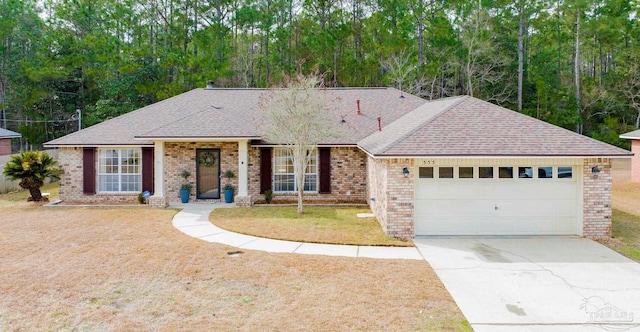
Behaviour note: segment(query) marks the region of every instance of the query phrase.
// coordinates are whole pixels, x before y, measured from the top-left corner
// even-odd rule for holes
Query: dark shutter
[[[149,191],[152,195],[154,191],[154,147],[142,147],[142,191]]]
[[[319,193],[323,194],[327,194],[331,193],[331,148],[328,147],[318,148],[319,152]]]
[[[95,160],[96,148],[83,148],[83,193],[88,194],[96,194],[95,184],[96,186],[95,164],[96,158]]]
[[[260,151],[260,193],[263,194],[267,190],[272,190],[272,148],[261,148]]]

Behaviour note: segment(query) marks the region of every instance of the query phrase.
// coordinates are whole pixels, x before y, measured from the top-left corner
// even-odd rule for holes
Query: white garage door
[[[416,171],[415,234],[419,235],[571,235],[578,234],[578,215],[581,208],[579,191],[580,189],[577,171],[580,167],[567,165],[563,166],[515,166],[432,166],[418,167]]]

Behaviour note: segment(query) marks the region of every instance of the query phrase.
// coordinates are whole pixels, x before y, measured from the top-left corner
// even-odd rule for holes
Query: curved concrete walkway
[[[383,259],[405,259],[420,260],[424,259],[416,247],[388,247],[322,244],[286,241],[263,238],[235,233],[220,228],[212,224],[208,218],[211,211],[217,208],[234,207],[234,204],[217,203],[213,204],[193,203],[186,204],[176,203],[171,203],[169,207],[183,209],[175,215],[172,222],[174,227],[188,235],[209,242],[223,244],[243,249],[271,252],[335,256],[354,257],[361,257]]]

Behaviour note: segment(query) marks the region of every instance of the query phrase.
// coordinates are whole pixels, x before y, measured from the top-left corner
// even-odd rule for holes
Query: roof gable
[[[250,139],[260,138],[260,99],[265,93],[269,93],[269,89],[196,89],[171,98],[164,100],[46,143],[45,146],[143,145],[153,144],[153,140],[174,139],[186,140],[197,139],[241,138]],[[321,144],[353,145],[376,130],[378,117],[382,118],[383,123],[390,123],[425,103],[423,99],[392,88],[326,88],[333,103],[330,108],[330,116],[345,134],[340,137],[330,139]],[[360,101],[361,115],[356,115],[356,100]]]
[[[445,105],[442,101],[429,102],[397,121],[397,123],[410,123],[420,116],[414,113],[423,114],[424,120],[411,126],[394,126],[394,132],[384,127],[382,132],[376,133],[359,142],[359,146],[371,154],[382,156],[630,156],[627,151],[502,107],[468,96],[457,98]]]
[[[21,134],[6,129],[0,128],[0,138],[17,138],[22,137]]]

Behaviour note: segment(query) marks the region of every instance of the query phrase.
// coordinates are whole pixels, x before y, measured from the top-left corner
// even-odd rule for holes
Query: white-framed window
[[[142,179],[141,170],[141,149],[98,149],[98,192],[140,192]]]
[[[295,178],[293,159],[293,155],[289,149],[285,148],[273,148],[273,192],[297,192],[297,186]],[[318,184],[317,149],[314,149],[311,153],[305,174],[304,192],[317,192],[318,188]]]

